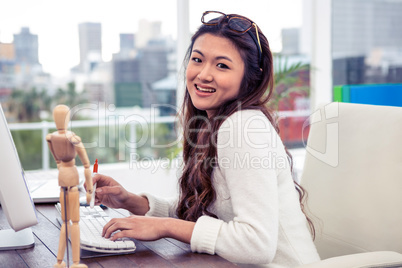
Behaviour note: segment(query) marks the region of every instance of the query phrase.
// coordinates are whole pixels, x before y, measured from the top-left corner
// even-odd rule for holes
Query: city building
[[[38,39],[38,35],[31,33],[29,27],[22,27],[19,33],[13,35],[13,43],[0,43],[0,99],[7,99],[11,94],[12,90],[18,89],[27,91],[35,88],[38,90],[52,90],[53,87],[51,75],[43,72],[42,66],[39,61],[38,54],[39,44]]]
[[[85,95],[85,98],[90,102],[103,102],[107,104],[110,104],[114,102],[113,82],[111,62],[104,62],[102,58],[102,27],[101,23],[90,22],[86,22],[78,25],[80,59],[79,65],[71,69],[71,77],[75,84],[77,92]]]
[[[136,56],[135,41],[135,35],[129,33],[119,34],[120,42],[120,49],[118,53],[113,54],[113,59],[117,60],[120,59],[124,60],[125,59],[133,58]]]
[[[137,50],[137,54],[135,58],[115,58],[113,61],[113,73],[115,92],[116,107],[138,106],[144,108],[149,108],[151,105],[156,103],[156,97],[151,84],[168,76],[169,72],[169,54],[172,53],[173,49],[165,39],[160,39],[156,40],[150,40],[146,47]]]
[[[152,84],[157,81],[166,78],[171,72],[175,72],[175,57],[171,56],[175,53],[175,44],[171,38],[163,37],[161,33],[161,22],[150,22],[142,19],[139,23],[139,29],[137,33],[122,33],[119,35],[120,41],[120,49],[118,53],[113,54],[112,61],[108,63],[103,62],[101,56],[102,49],[101,42],[101,23],[83,23],[79,25],[80,57],[80,65],[72,69],[72,75],[76,84],[77,92],[85,92],[89,101],[101,101],[107,104],[113,103],[118,107],[134,107],[149,108],[158,101],[156,97],[157,93],[153,91]]]
[[[15,60],[15,50],[14,43],[1,43],[0,41],[0,60]]]
[[[96,65],[102,62],[102,28],[100,23],[86,22],[78,25],[79,35],[79,46],[80,56],[79,71],[87,73],[94,69]]]
[[[131,34],[124,33],[122,33],[119,35],[120,39],[120,51],[129,51],[134,49],[135,47],[135,35],[130,33]]]
[[[103,102],[107,105],[114,103],[114,92],[113,87],[112,66],[112,62],[102,62],[97,65],[89,74],[84,74],[78,77],[82,78],[82,80],[77,79],[76,81],[81,83],[79,86],[89,102],[100,103],[98,102]]]
[[[161,22],[158,21],[152,22],[145,20],[140,20],[138,33],[134,34],[120,34],[120,51],[113,55],[113,74],[115,103],[117,107],[130,107],[137,106],[143,108],[149,108],[154,104],[159,102],[157,95],[161,92],[154,91],[153,87],[153,83],[166,78],[174,71],[176,66],[175,57],[171,56],[175,53],[175,44],[171,38],[163,37],[161,33]],[[175,102],[170,104],[175,106]]]
[[[177,79],[177,75],[172,74],[152,84],[152,89],[154,93],[155,99],[154,108],[159,110],[159,115],[164,116],[171,115],[175,115],[179,112],[176,103]]]
[[[15,83],[15,76],[14,72],[15,68],[15,51],[13,43],[0,43],[0,101],[7,99],[10,94]]]
[[[19,34],[14,34],[14,41],[13,41],[15,52],[15,64],[14,75],[15,73],[14,88],[26,90],[30,90],[33,88],[41,89],[45,89],[51,87],[50,76],[43,73],[42,65],[39,63],[38,52],[39,45],[38,40],[38,35],[32,34],[28,27],[22,27]]]
[[[132,59],[128,58],[124,59],[113,60],[113,75],[115,98],[115,105],[118,107],[124,107],[135,106],[142,107],[142,88],[140,80],[140,61],[137,59]]]
[[[402,28],[399,26],[402,25],[402,1],[364,0],[366,1],[357,0],[353,1],[347,0],[337,0],[332,2],[332,47],[333,69],[333,85],[376,83],[402,83],[402,77],[397,75],[402,72]]]
[[[14,40],[15,58],[16,62],[21,63],[32,65],[39,64],[38,55],[38,36],[30,33],[30,29],[27,27],[22,27],[20,34],[14,34]]]

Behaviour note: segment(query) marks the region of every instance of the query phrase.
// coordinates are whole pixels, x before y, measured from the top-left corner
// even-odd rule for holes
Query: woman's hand
[[[166,237],[174,238],[186,243],[190,243],[191,237],[195,223],[193,222],[181,220],[173,218],[165,218],[141,216],[131,216],[124,218],[115,218],[111,220],[104,226],[102,236],[109,238],[114,241],[120,238],[127,237],[140,240],[151,241]]]
[[[124,218],[115,218],[111,220],[104,226],[102,236],[109,238],[113,241],[120,238],[127,237],[134,238],[134,239],[150,241],[156,240],[166,236],[166,233],[163,229],[163,220],[166,218],[161,218],[141,216],[131,216]],[[114,231],[121,231],[116,233],[112,235]]]
[[[97,183],[97,188],[95,192],[95,204],[97,205],[102,204],[112,208],[122,208],[129,198],[129,192],[123,188],[120,184],[111,177],[100,174],[95,174],[93,178],[93,184]]]
[[[139,196],[129,192],[116,181],[112,178],[108,176],[100,174],[95,174],[93,178],[93,183],[97,183],[97,187],[95,193],[95,204],[98,205],[102,204],[109,207],[114,208],[122,208],[128,210],[134,214],[139,215],[144,215],[149,209],[149,205],[148,201],[145,197]]]

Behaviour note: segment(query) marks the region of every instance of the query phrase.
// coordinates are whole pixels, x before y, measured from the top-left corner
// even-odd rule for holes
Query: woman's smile
[[[216,92],[216,89],[209,87],[204,86],[200,86],[196,84],[195,85],[196,93],[198,96],[205,97],[210,96]]]
[[[204,87],[198,86],[200,85],[195,84],[196,89],[201,92],[206,93],[212,93],[216,92],[216,89],[212,88]]]

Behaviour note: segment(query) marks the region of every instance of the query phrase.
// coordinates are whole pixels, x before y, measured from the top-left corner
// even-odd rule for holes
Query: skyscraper
[[[98,63],[102,61],[102,44],[101,23],[96,23],[87,22],[79,24],[79,37],[80,59],[80,70],[83,72],[88,72],[92,70]]]
[[[39,44],[38,43],[38,35],[31,34],[29,27],[22,27],[20,34],[14,34],[15,65],[14,74],[14,87],[16,88],[28,90],[34,87],[39,88],[46,88],[49,84],[47,83],[49,78],[48,74],[43,74],[42,66],[39,62],[38,55]],[[46,80],[45,84],[37,81],[42,81]],[[41,78],[45,77],[45,79]]]
[[[118,53],[113,54],[113,58],[116,59],[125,59],[134,58],[136,53],[135,46],[135,35],[130,33],[124,33],[120,34],[120,49]]]
[[[30,29],[27,27],[22,27],[20,34],[14,34],[14,42],[15,54],[16,62],[20,63],[31,64],[39,64],[38,55],[38,36],[30,33]]]

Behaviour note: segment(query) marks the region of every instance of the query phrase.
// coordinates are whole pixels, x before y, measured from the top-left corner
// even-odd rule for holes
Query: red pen
[[[95,203],[95,192],[97,184],[96,182],[93,187],[92,197],[90,203],[90,208],[93,208]],[[96,159],[93,167],[93,174],[97,174],[98,170],[98,159]]]
[[[98,159],[96,159],[93,167],[93,173],[97,173],[98,171]]]

